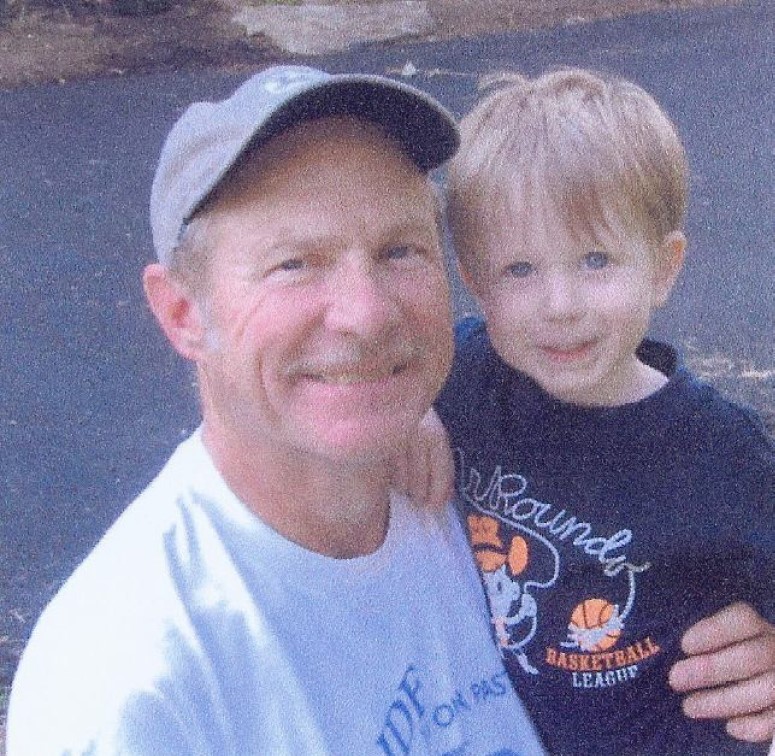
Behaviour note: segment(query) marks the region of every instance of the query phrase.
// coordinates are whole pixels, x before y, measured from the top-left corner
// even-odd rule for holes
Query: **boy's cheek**
[[[525,335],[515,322],[500,322],[488,319],[488,331],[493,347],[503,361],[513,368],[525,372],[535,378],[529,364],[528,359],[527,341]]]

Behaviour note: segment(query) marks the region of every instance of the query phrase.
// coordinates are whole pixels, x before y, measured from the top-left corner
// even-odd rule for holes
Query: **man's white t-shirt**
[[[282,537],[243,507],[218,473],[197,432],[181,445],[152,484],[131,504],[45,610],[25,651],[12,689],[8,727],[8,756],[47,756],[51,754],[205,754],[216,756],[263,754],[477,754],[534,754],[542,751],[526,714],[512,690],[490,635],[487,609],[467,543],[451,509],[437,516],[413,509],[403,498],[393,495],[387,539],[373,555],[351,559],[333,559],[309,551]]]

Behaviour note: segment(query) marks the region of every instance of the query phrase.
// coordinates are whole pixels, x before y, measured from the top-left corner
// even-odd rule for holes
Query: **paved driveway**
[[[145,211],[153,168],[163,136],[184,105],[193,99],[223,95],[235,86],[237,78],[215,72],[104,80],[0,93],[0,432],[0,686],[9,681],[18,652],[44,602],[198,420],[190,372],[165,346],[144,305],[138,274],[152,253]],[[684,136],[693,168],[688,265],[672,302],[659,319],[655,332],[685,345],[698,365],[726,387],[767,409],[773,405],[774,370],[773,335],[775,253],[773,227],[773,34],[775,15],[771,3],[756,2],[729,9],[651,15],[589,25],[452,42],[365,49],[316,62],[332,70],[400,71],[408,61],[419,71],[412,81],[441,98],[460,115],[475,101],[478,75],[492,70],[517,68],[531,73],[562,62],[613,71],[635,79],[655,94],[676,120]],[[458,312],[471,305],[457,289]]]

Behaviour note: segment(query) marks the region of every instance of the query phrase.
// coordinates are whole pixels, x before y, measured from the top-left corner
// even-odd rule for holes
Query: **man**
[[[45,611],[31,638],[15,680],[9,712],[8,754],[93,753],[277,754],[534,753],[541,749],[510,687],[489,634],[484,602],[464,537],[449,509],[437,517],[414,509],[390,490],[393,457],[431,405],[449,369],[452,351],[450,306],[437,224],[437,205],[427,173],[454,153],[458,134],[449,113],[417,90],[378,77],[329,75],[293,66],[256,74],[224,102],[194,104],[175,125],[163,148],[151,196],[152,229],[159,262],[147,267],[144,279],[149,305],[174,348],[196,365],[203,417],[201,428],[180,446],[156,479],[126,511]]]

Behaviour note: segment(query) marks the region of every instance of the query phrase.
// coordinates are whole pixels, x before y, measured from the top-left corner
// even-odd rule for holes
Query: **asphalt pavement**
[[[0,686],[9,682],[18,652],[43,605],[120,512],[158,470],[175,445],[198,424],[191,370],[172,354],[152,320],[143,300],[139,272],[153,254],[147,218],[148,193],[158,152],[167,130],[189,101],[224,96],[244,77],[214,71],[105,79],[0,92],[0,608]],[[747,2],[736,7],[642,15],[605,22],[463,40],[364,47],[322,59],[287,58],[335,71],[363,71],[396,75],[416,69],[410,82],[434,94],[460,116],[474,103],[480,75],[499,70],[519,70],[531,74],[561,63],[612,71],[633,79],[653,93],[675,120],[685,140],[692,169],[691,205],[686,229],[690,244],[686,268],[672,300],[655,322],[654,334],[677,343],[708,370],[734,378],[729,385],[766,410],[775,390],[775,276],[773,103],[775,8],[771,2]],[[455,283],[456,312],[461,313],[472,305]]]

